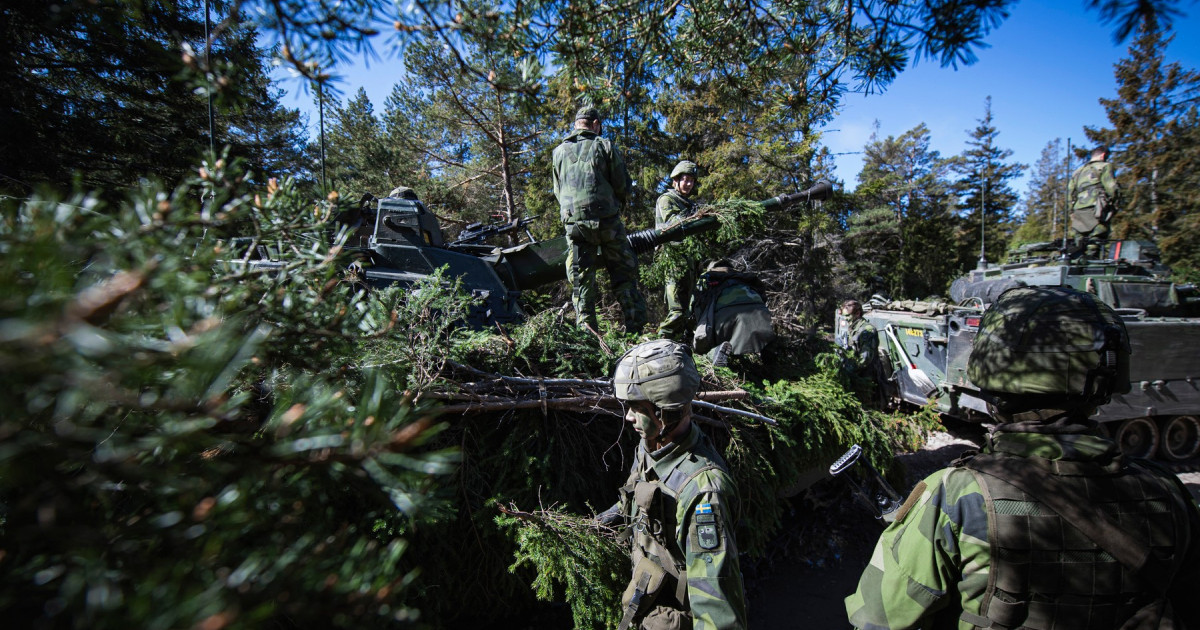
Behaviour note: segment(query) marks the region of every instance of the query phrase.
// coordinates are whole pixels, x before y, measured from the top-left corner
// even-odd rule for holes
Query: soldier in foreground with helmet
[[[659,335],[685,343],[692,327],[689,319],[692,291],[696,281],[696,261],[687,259],[684,270],[677,270],[665,279],[665,296],[668,312],[658,328]],[[679,162],[670,173],[671,188],[657,199],[655,209],[655,228],[662,230],[695,213],[695,204],[691,199],[698,186],[698,166],[693,162],[685,160]],[[668,244],[664,247],[679,247],[679,244]]]
[[[642,438],[626,485],[621,489],[619,502],[596,518],[609,525],[627,525],[625,532],[632,536],[633,575],[622,600],[624,614],[618,629],[643,628],[650,630],[685,629],[705,630],[745,628],[746,610],[734,531],[738,507],[734,484],[724,461],[706,435],[692,421],[692,401],[701,381],[687,346],[670,340],[658,340],[637,345],[620,358],[614,373],[615,396],[627,405],[626,418]]]
[[[1108,162],[1109,148],[1101,146],[1092,150],[1089,161],[1074,171],[1068,185],[1068,199],[1071,210],[1071,227],[1075,235],[1075,249],[1084,249],[1087,258],[1094,259],[1099,255],[1099,241],[1107,239],[1110,231],[1109,224],[1116,211],[1119,200],[1119,190],[1112,164]]]
[[[560,205],[560,213],[569,245],[566,263],[567,275],[572,287],[572,299],[579,324],[598,330],[596,310],[598,299],[595,276],[597,267],[602,264],[608,271],[612,288],[622,308],[626,332],[638,334],[647,322],[646,305],[637,285],[638,277],[637,258],[628,243],[625,228],[619,214],[619,204],[626,203],[631,185],[621,153],[606,139],[600,136],[602,124],[598,109],[584,106],[577,111],[574,129],[553,152],[553,192]]]
[[[998,422],[981,453],[966,457],[920,482],[882,535],[855,594],[845,599],[850,622],[858,628],[1042,628],[1046,629],[1197,628],[1200,620],[1200,511],[1177,478],[1147,462],[1124,458],[1113,441],[1100,436],[1088,417],[1115,392],[1128,391],[1129,345],[1125,327],[1117,315],[1093,295],[1062,287],[1021,287],[1004,292],[985,314],[970,357],[968,377],[980,388]]]

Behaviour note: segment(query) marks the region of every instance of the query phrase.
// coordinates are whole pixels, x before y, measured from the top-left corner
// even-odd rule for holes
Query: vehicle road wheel
[[[1195,416],[1176,416],[1165,421],[1161,436],[1160,449],[1165,457],[1175,461],[1186,460],[1200,453],[1200,420]]]
[[[1129,456],[1145,458],[1152,458],[1156,452],[1159,441],[1159,431],[1157,425],[1149,418],[1136,418],[1124,421],[1115,433],[1114,439],[1124,454]]]

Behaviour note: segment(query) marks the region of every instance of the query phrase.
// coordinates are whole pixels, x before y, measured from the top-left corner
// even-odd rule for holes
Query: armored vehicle
[[[1200,293],[1194,285],[1172,283],[1167,269],[1158,262],[1156,249],[1151,243],[1136,241],[1106,242],[1101,260],[1067,260],[1053,244],[1038,244],[1013,251],[1007,263],[974,270],[952,283],[949,301],[890,301],[874,298],[864,306],[864,315],[878,330],[885,377],[882,388],[891,401],[921,406],[933,403],[941,413],[968,420],[985,420],[989,410],[966,374],[972,344],[985,308],[1003,291],[1015,286],[1064,285],[1095,294],[1121,314],[1131,337],[1131,392],[1115,396],[1094,416],[1128,454],[1182,461],[1200,455]]]
[[[387,198],[365,197],[358,207],[337,219],[353,231],[346,248],[357,260],[352,266],[359,280],[368,287],[410,286],[441,268],[446,268],[446,277],[460,280],[462,288],[474,298],[466,324],[477,327],[519,321],[524,315],[517,300],[521,292],[566,279],[565,262],[568,247],[565,235],[537,242],[526,228],[532,218],[496,225],[470,224],[454,241],[445,238],[438,219],[409,189],[400,188]],[[637,254],[649,253],[658,245],[716,229],[720,225],[716,216],[699,214],[661,230],[652,228],[627,235],[630,245]],[[781,209],[801,201],[828,199],[832,192],[832,184],[823,181],[804,191],[782,195],[758,202],[766,209]],[[252,267],[269,269],[283,265],[277,254],[263,248],[249,256]],[[488,240],[501,235],[520,236],[522,230],[528,241],[510,246],[489,245]]]

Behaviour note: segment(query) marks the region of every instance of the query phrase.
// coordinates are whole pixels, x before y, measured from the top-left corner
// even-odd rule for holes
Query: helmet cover
[[[1093,295],[1065,287],[1015,287],[1002,293],[985,313],[974,341],[967,372],[968,378],[983,391],[1001,398],[1036,396],[1079,397],[1094,401],[1107,400],[1111,394],[1129,392],[1129,338],[1123,322],[1113,309]]]
[[[698,177],[698,165],[692,161],[684,160],[678,163],[671,172],[670,178],[674,179],[684,174],[689,174],[694,177]]]
[[[668,339],[664,339],[638,344],[625,353],[617,364],[613,379],[616,398],[623,401],[647,401],[662,409],[680,409],[692,401],[699,387],[700,379],[688,346]]]

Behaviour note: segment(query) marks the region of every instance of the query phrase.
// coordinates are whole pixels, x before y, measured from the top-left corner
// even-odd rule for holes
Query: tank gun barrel
[[[711,215],[702,215],[688,218],[663,229],[651,228],[632,233],[627,236],[631,248],[637,255],[648,253],[661,244],[680,241],[690,236],[714,230],[719,226],[718,217]],[[784,209],[800,201],[813,201],[829,199],[832,195],[833,187],[830,182],[823,180],[803,191],[776,196],[759,202],[764,209]]]

